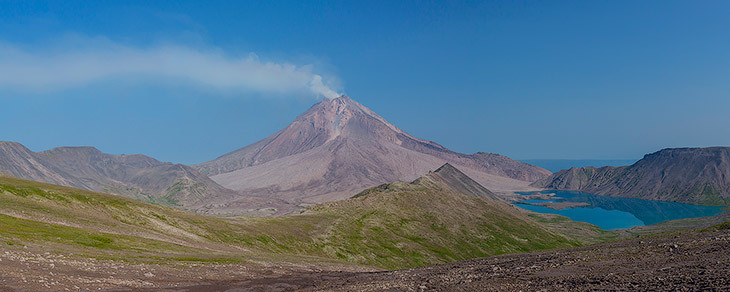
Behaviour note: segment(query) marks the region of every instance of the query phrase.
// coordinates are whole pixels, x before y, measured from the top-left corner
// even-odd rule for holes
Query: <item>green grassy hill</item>
[[[104,258],[146,261],[171,260],[236,261],[325,261],[366,265],[391,269],[420,266],[505,253],[573,246],[580,244],[545,227],[516,208],[504,202],[460,194],[459,189],[475,189],[474,186],[446,186],[447,181],[474,182],[467,178],[442,178],[443,174],[433,172],[412,183],[398,182],[370,189],[351,199],[314,206],[301,215],[269,218],[222,218],[205,216],[116,196],[24,180],[0,175],[0,243],[9,248],[26,245],[42,246],[47,250]]]

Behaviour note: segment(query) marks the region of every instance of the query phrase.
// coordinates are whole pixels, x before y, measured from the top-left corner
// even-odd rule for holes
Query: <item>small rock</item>
[[[148,272],[144,274],[144,276],[150,278],[155,276],[153,273],[149,272]]]

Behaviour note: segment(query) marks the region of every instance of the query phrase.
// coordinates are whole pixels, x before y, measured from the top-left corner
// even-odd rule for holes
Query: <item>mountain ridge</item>
[[[647,154],[640,160],[630,166],[614,167],[609,166],[598,168],[591,167],[579,168],[573,168],[555,173],[551,176],[533,183],[532,186],[550,189],[584,191],[596,194],[681,202],[686,203],[710,205],[728,205],[730,201],[730,147],[707,147],[705,148],[666,148],[653,153]]]
[[[482,198],[487,198],[493,200],[499,201],[503,200],[491,191],[472,179],[455,167],[448,163],[446,163],[434,171],[419,179],[428,178],[434,181],[441,182],[454,190],[460,193],[470,196]]]
[[[177,206],[187,209],[198,208],[204,212],[204,206],[235,196],[235,192],[222,187],[189,166],[167,162],[161,162],[151,157],[139,154],[127,155],[118,155],[106,154],[95,148],[86,146],[60,147],[34,153],[18,142],[0,142],[0,172],[20,178],[90,190],[114,194],[169,206]]]

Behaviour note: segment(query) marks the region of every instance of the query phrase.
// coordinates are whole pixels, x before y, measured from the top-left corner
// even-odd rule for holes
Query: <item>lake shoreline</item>
[[[605,230],[631,229],[635,227],[651,225],[673,220],[714,216],[723,212],[723,207],[695,205],[673,202],[598,195],[575,191],[545,190],[537,192],[517,192],[505,198],[514,205],[524,209],[539,213],[555,214],[567,217],[575,221],[586,222],[597,226]]]
[[[555,210],[560,210],[568,208],[573,208],[578,207],[589,206],[590,204],[582,202],[569,202],[565,201],[567,202],[542,202],[538,203],[524,202],[516,202],[516,204],[518,204],[538,206],[544,207]]]

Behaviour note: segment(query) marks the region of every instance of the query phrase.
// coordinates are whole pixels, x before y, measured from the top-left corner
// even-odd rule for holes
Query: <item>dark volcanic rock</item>
[[[620,167],[584,168],[573,168],[555,173],[551,176],[533,183],[533,186],[551,189],[583,191],[603,195],[641,198],[645,199],[664,200],[697,204],[720,205],[727,205],[730,201],[730,147],[712,147],[710,148],[686,148],[666,149],[647,155],[633,165]]]

